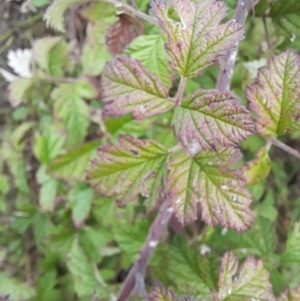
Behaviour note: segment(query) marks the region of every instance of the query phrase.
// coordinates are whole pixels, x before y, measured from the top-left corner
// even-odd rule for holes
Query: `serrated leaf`
[[[166,87],[170,88],[172,83],[170,73],[170,67],[168,63],[167,55],[164,49],[164,41],[160,35],[141,35],[134,40],[129,46],[127,51],[133,59],[137,59],[151,72],[155,73]]]
[[[84,225],[85,220],[87,219],[91,208],[93,197],[93,190],[90,188],[77,186],[79,187],[74,187],[69,193],[69,200],[72,211],[72,217],[73,223],[76,228],[82,228]]]
[[[43,183],[40,189],[39,196],[39,204],[41,208],[42,212],[53,212],[53,211],[55,207],[55,197],[57,193],[57,189],[58,183],[57,181],[50,178],[48,180]]]
[[[190,158],[187,154],[183,153],[169,163],[169,173],[167,183],[172,205],[174,209],[174,213],[182,224],[191,222],[197,218],[197,205],[201,210],[201,219],[210,225],[220,224],[227,228],[233,228],[239,231],[248,229],[252,222],[252,214],[249,206],[251,202],[251,197],[249,192],[244,188],[245,182],[239,170],[228,169],[228,165],[234,162],[240,157],[240,153],[236,150],[232,149],[223,149],[218,152],[202,151],[197,154],[194,158]]]
[[[15,107],[19,106],[20,104],[25,102],[28,101],[28,93],[29,95],[31,89],[34,85],[34,79],[30,78],[19,78],[11,83],[10,84],[8,89],[9,93],[9,101],[12,106]]]
[[[88,260],[83,251],[80,247],[78,243],[75,238],[70,251],[67,258],[67,266],[69,270],[73,277],[74,283],[74,289],[79,297],[85,297],[93,295],[96,292],[100,292],[102,296],[104,294],[107,298],[107,294],[105,294],[105,290],[96,279],[96,275],[99,273],[93,267],[92,263]]]
[[[182,293],[186,293],[188,292],[199,297],[209,296],[211,287],[207,284],[209,276],[203,273],[203,265],[204,259],[200,257],[200,253],[197,247],[190,247],[184,239],[177,236],[172,243],[172,245],[168,247],[168,264],[166,267],[167,273],[169,276],[170,280],[176,284],[178,290]]]
[[[175,105],[168,97],[168,89],[161,83],[156,75],[149,72],[145,68],[139,61],[129,59],[125,57],[118,57],[112,62],[106,64],[102,73],[102,77],[101,86],[103,90],[102,100],[106,103],[105,105],[104,114],[116,116],[120,116],[132,113],[134,119],[143,119],[154,115],[163,113],[171,109]]]
[[[105,44],[105,34],[107,25],[102,20],[94,23],[88,33],[87,40],[83,48],[82,59],[83,73],[89,75],[96,76],[100,74],[106,62],[110,60],[111,57]]]
[[[52,28],[58,31],[65,32],[64,23],[64,14],[69,7],[70,6],[74,4],[76,4],[86,2],[86,0],[56,0],[49,6],[45,13],[44,18],[45,21],[47,26]]]
[[[26,283],[21,283],[13,279],[8,278],[4,273],[0,272],[0,295],[6,296],[8,295],[10,301],[31,300],[35,295],[36,294],[33,288],[29,287]]]
[[[268,175],[270,171],[271,167],[271,161],[269,156],[267,147],[263,146],[256,154],[256,157],[252,160],[248,162],[247,163],[244,169],[244,173],[247,183],[248,186],[255,185],[261,183]]]
[[[287,241],[285,250],[281,255],[281,261],[283,265],[290,265],[300,263],[300,243],[299,245],[300,237],[300,222],[296,222],[294,226],[293,230],[290,234]]]
[[[65,154],[57,156],[51,163],[49,167],[49,173],[55,177],[61,179],[82,181],[85,177],[85,171],[91,158],[95,157],[97,147],[99,147],[100,143],[99,141],[94,141],[87,143],[75,148],[68,150]]]
[[[161,285],[156,285],[152,290],[149,296],[149,301],[180,301],[180,299],[174,292],[169,289],[167,289]]]
[[[65,126],[68,131],[68,145],[77,145],[86,135],[88,126],[90,122],[89,117],[89,109],[86,103],[83,98],[97,95],[96,91],[94,91],[94,95],[90,95],[90,90],[92,89],[91,85],[84,80],[80,80],[73,83],[64,83],[59,86],[53,91],[51,96],[54,100],[54,110],[57,117],[61,118]],[[87,86],[91,86],[90,87],[87,91]]]
[[[298,126],[297,121],[300,110],[299,105],[300,89],[299,85],[300,75],[300,60],[298,55],[290,50],[288,50],[276,56],[272,57],[268,62],[268,66],[260,69],[257,79],[257,83],[247,87],[246,92],[246,96],[250,102],[250,108],[257,114],[256,121],[256,125],[258,132],[262,135],[270,137],[278,135],[282,135],[288,130],[294,131]]]
[[[300,284],[298,284],[296,288],[290,288],[286,290],[280,295],[279,300],[280,301],[296,301],[300,300]]]
[[[119,145],[109,144],[98,149],[98,155],[95,159],[91,161],[91,165],[87,172],[88,180],[102,195],[109,197],[115,197],[117,201],[120,205],[125,205],[136,198],[139,193],[151,200],[146,200],[154,205],[158,200],[163,188],[163,171],[167,156],[167,150],[160,144],[153,140],[139,140],[129,135],[119,135]]]
[[[166,45],[166,49],[172,61],[172,66],[183,76],[187,78],[196,77],[207,67],[217,62],[220,57],[235,48],[236,43],[243,37],[243,27],[233,20],[220,25],[221,20],[226,16],[226,3],[213,0],[207,0],[196,2],[184,0],[152,0],[151,5],[152,7],[151,11],[158,19],[160,25],[167,34],[168,38],[168,42]],[[169,16],[172,9],[174,12],[173,16]]]
[[[223,256],[220,269],[218,300],[231,301],[247,301],[255,299],[262,301],[274,301],[276,300],[272,292],[272,287],[269,281],[269,274],[263,266],[262,261],[254,259],[254,257],[248,257],[238,272],[238,259],[232,252],[226,252]]]
[[[253,124],[248,111],[245,107],[238,104],[239,100],[232,92],[221,92],[217,90],[203,90],[201,89],[184,98],[180,106],[176,107],[173,118],[172,123],[175,133],[179,140],[187,147],[195,141],[201,144],[202,149],[216,149],[216,145],[229,146],[237,144],[241,140],[246,138],[246,136],[253,133]]]

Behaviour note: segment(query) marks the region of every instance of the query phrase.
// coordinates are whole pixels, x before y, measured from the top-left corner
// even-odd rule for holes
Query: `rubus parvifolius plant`
[[[158,301],[200,300],[209,301],[300,301],[300,206],[297,176],[300,170],[298,151],[284,143],[283,138],[296,147],[299,136],[300,62],[297,52],[300,48],[296,35],[300,6],[293,0],[225,0],[141,0],[119,1],[55,0],[44,13],[45,24],[59,32],[61,36],[48,36],[34,41],[32,49],[10,53],[9,65],[19,76],[0,71],[10,80],[9,99],[13,109],[1,136],[0,181],[0,209],[3,234],[0,241],[0,296],[11,301],[94,300],[125,301],[129,300]],[[28,2],[38,5],[37,0]]]

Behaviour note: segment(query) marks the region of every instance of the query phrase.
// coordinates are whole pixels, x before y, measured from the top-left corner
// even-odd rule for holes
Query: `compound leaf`
[[[202,149],[215,149],[217,145],[228,146],[237,144],[240,140],[245,139],[247,135],[253,133],[253,124],[249,113],[245,107],[238,104],[239,100],[231,91],[221,92],[217,90],[204,90],[200,89],[182,100],[181,106],[176,107],[172,122],[175,133],[184,146],[188,146],[191,142],[197,141],[201,145]]]
[[[172,291],[169,289],[167,289],[161,285],[156,285],[152,290],[152,291],[149,296],[149,301],[180,301],[179,297]]]
[[[235,300],[244,301],[254,300],[265,301],[274,301],[276,300],[272,292],[272,287],[269,281],[269,274],[263,266],[262,260],[257,260],[250,256],[245,261],[241,268],[238,270],[238,259],[232,252],[226,252],[223,256],[220,269],[219,286],[218,300],[231,301],[237,301]]]
[[[217,62],[220,57],[234,48],[236,43],[243,37],[243,28],[237,22],[232,20],[220,25],[220,23],[226,14],[226,3],[213,0],[207,0],[196,2],[184,0],[154,0],[150,3],[152,7],[151,11],[157,18],[162,29],[167,33],[168,39],[166,46],[167,52],[171,58],[173,67],[183,76],[189,78],[195,77],[199,75],[203,69]],[[173,9],[173,15],[170,14]]]
[[[299,283],[296,288],[290,289],[292,288],[290,288],[286,290],[280,295],[279,300],[280,301],[296,301],[300,300],[300,283]]]
[[[300,246],[299,242],[300,238],[300,222],[296,222],[298,223],[295,223],[294,228],[292,232],[288,238],[286,245],[286,249],[281,255],[282,264],[284,265],[288,265],[299,264],[300,262]]]
[[[229,169],[227,165],[232,163],[240,157],[240,153],[236,150],[232,149],[223,149],[218,152],[204,151],[199,152],[194,158],[190,158],[187,154],[182,153],[169,163],[169,174],[167,180],[168,191],[170,196],[174,212],[180,222],[184,224],[192,221],[197,218],[197,205],[199,204],[201,211],[201,217],[207,224],[212,225],[220,224],[227,228],[233,228],[239,231],[245,230],[252,224],[252,214],[249,207],[251,200],[250,193],[244,188],[245,182],[241,174],[238,170]]]
[[[300,82],[300,60],[298,55],[290,50],[288,50],[276,56],[271,58],[268,63],[268,66],[260,69],[257,79],[257,83],[247,87],[246,91],[246,95],[250,103],[250,108],[257,114],[256,125],[258,132],[262,135],[271,137],[284,134],[286,130],[290,130],[292,132],[298,127],[297,123],[300,111],[299,103],[300,91],[299,80]]]
[[[91,141],[93,142],[86,143],[78,147],[69,150],[64,154],[58,156],[52,160],[49,169],[49,173],[56,178],[68,180],[76,180],[80,181],[84,179],[85,175],[85,170],[87,165],[91,158],[95,155],[96,151],[100,144],[100,141]]]
[[[173,107],[174,103],[168,99],[168,89],[161,83],[156,75],[149,72],[144,67],[139,61],[123,57],[119,57],[112,62],[106,64],[102,73],[102,79],[101,84],[103,91],[102,100],[106,103],[104,111],[106,115],[120,116],[132,113],[134,119],[142,119],[168,111]]]
[[[263,146],[257,153],[255,158],[247,163],[244,169],[244,174],[247,181],[247,185],[255,185],[261,183],[268,175],[270,171],[271,167],[271,161],[269,156],[267,147]]]
[[[87,172],[88,180],[101,194],[107,197],[115,197],[119,205],[125,205],[136,198],[139,193],[153,201],[146,200],[152,204],[158,201],[160,193],[162,192],[164,169],[165,162],[167,158],[167,150],[160,144],[153,140],[139,140],[129,135],[119,135],[119,145],[109,144],[99,148],[97,157],[91,161],[91,165]]]
[[[133,58],[138,60],[151,72],[156,73],[162,82],[166,87],[170,87],[171,85],[170,67],[167,59],[167,55],[164,49],[164,41],[160,35],[141,35],[134,40],[130,45],[127,51],[131,56]]]

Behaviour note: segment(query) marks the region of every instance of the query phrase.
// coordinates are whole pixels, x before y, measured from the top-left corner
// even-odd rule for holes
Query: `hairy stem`
[[[160,238],[172,215],[173,209],[170,205],[170,201],[165,201],[162,205],[160,209],[156,218],[152,224],[150,229],[145,243],[140,253],[138,258],[134,264],[126,278],[120,293],[118,297],[117,301],[127,301],[133,293],[135,289],[139,289],[141,286],[141,281],[143,281],[144,276],[148,262],[154,250],[158,243]],[[139,277],[138,281],[135,280]]]
[[[186,85],[186,78],[182,76],[181,75],[180,82],[178,88],[178,90],[175,96],[175,103],[176,105],[180,105],[182,98],[183,98]]]
[[[238,43],[236,48],[225,56],[220,63],[220,71],[218,80],[216,88],[222,91],[230,90],[230,85],[234,69],[234,67],[238,50]],[[249,11],[258,3],[258,1],[252,0],[239,0],[236,7],[233,18],[237,22],[242,25],[244,25],[247,16]]]
[[[127,4],[117,0],[101,0],[101,1],[112,4],[129,13],[152,24],[158,24],[158,23],[155,18],[152,17],[146,14]]]
[[[273,145],[278,147],[279,148],[280,148],[286,152],[300,159],[300,152],[299,152],[291,147],[280,141],[276,139],[272,138],[269,139],[269,140]]]

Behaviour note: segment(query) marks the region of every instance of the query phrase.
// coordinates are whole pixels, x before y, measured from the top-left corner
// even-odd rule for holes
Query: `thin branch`
[[[148,15],[125,3],[123,3],[117,0],[101,0],[101,1],[112,4],[121,9],[123,9],[127,12],[130,13],[135,16],[148,22],[149,23],[154,24],[158,24],[157,20],[154,18]]]
[[[218,80],[216,88],[222,91],[230,90],[230,85],[233,73],[238,50],[238,42],[236,48],[225,56],[220,63],[220,71]],[[233,18],[237,22],[242,25],[244,25],[247,16],[249,12],[258,2],[254,0],[239,0],[236,7]]]
[[[152,224],[148,234],[148,236],[138,258],[134,264],[126,278],[120,293],[118,297],[117,301],[127,301],[136,289],[136,285],[141,283],[136,283],[136,279],[137,275],[140,277],[145,274],[146,269],[148,262],[164,231],[173,213],[173,209],[170,205],[170,201],[165,201],[162,205],[160,209],[156,218]]]
[[[180,77],[180,81],[177,92],[175,96],[175,103],[176,105],[180,105],[182,98],[183,98],[186,85],[186,78],[182,76]]]
[[[299,159],[300,159],[300,152],[299,152],[291,147],[280,141],[276,139],[272,138],[269,139],[269,140],[271,143],[279,148],[280,148],[286,152],[294,156]]]
[[[271,48],[271,44],[270,42],[268,29],[266,20],[266,16],[265,14],[262,18],[264,28],[266,41],[268,46],[268,50],[272,49]]]

